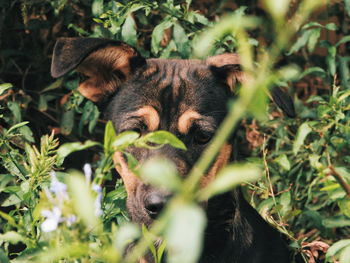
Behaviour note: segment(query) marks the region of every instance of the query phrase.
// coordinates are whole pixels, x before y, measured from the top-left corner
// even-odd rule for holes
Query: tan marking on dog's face
[[[240,59],[238,55],[239,54],[231,53],[224,53],[226,54],[222,54],[213,56],[207,58],[205,62],[209,65],[220,67],[227,65],[236,64],[240,64]]]
[[[217,158],[215,162],[207,174],[208,175],[203,176],[200,183],[201,184],[201,188],[205,188],[209,183],[213,181],[217,174],[219,170],[229,162],[232,151],[232,146],[229,144],[225,144],[221,149]]]
[[[135,116],[137,116],[143,118],[148,128],[148,131],[154,131],[158,129],[160,123],[160,119],[159,115],[157,111],[154,107],[150,106],[144,106],[132,114]]]
[[[134,195],[137,187],[141,182],[133,173],[128,167],[127,161],[125,159],[122,153],[123,152],[115,152],[113,156],[113,160],[114,162],[115,168],[119,174],[121,176],[125,186],[128,196]]]
[[[197,112],[193,110],[187,110],[179,117],[178,122],[178,128],[179,132],[183,134],[187,134],[194,120],[202,118],[201,117],[201,115]]]
[[[101,85],[105,86],[106,84],[103,83],[103,82],[93,75],[90,77],[88,76],[87,72],[84,72],[84,76],[85,74],[89,78],[85,81],[79,85],[78,89],[81,94],[82,95],[90,100],[94,102],[97,102],[101,100],[105,94],[103,90],[99,88],[96,87],[99,87]]]

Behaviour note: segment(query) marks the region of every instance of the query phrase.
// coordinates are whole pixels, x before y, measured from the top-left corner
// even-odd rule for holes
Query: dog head
[[[226,54],[209,57],[205,60],[153,59],[146,59],[141,56],[138,51],[124,43],[117,41],[105,39],[85,38],[62,38],[57,41],[54,50],[51,71],[53,77],[60,77],[72,70],[76,69],[82,76],[79,86],[81,94],[96,103],[103,104],[105,116],[112,121],[117,134],[129,130],[138,131],[141,135],[158,130],[165,130],[174,134],[186,144],[187,151],[176,149],[169,146],[164,146],[159,149],[143,149],[130,147],[128,151],[141,163],[156,156],[161,156],[172,160],[177,167],[181,176],[186,176],[209,142],[227,113],[227,103],[232,94],[237,82],[245,81],[239,65],[239,57],[235,54]],[[128,194],[127,206],[133,221],[149,225],[162,209],[170,194],[160,189],[156,189],[140,181],[128,168],[125,156],[118,151],[114,156],[116,168],[123,180]],[[216,160],[207,173],[202,179],[201,183],[204,187],[214,178],[218,170],[230,160],[232,147],[228,142],[222,148]],[[278,97],[276,101],[289,116],[294,114],[293,105],[289,97],[278,91]]]

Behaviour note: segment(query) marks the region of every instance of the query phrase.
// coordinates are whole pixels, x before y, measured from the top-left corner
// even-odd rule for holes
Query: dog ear
[[[51,69],[51,75],[56,78],[60,77],[75,69],[81,74],[82,78],[78,88],[81,94],[87,98],[95,102],[100,102],[116,91],[124,81],[130,78],[135,67],[146,64],[146,60],[140,55],[136,49],[122,42],[108,39],[96,38],[59,38],[56,43],[54,48]]]
[[[232,92],[234,90],[237,83],[241,83],[249,80],[249,78],[245,75],[241,69],[239,56],[237,54],[228,53],[214,56],[212,56],[206,59],[206,64],[210,66],[213,72],[218,75],[225,80],[225,82],[230,88]],[[289,94],[278,87],[274,87],[271,91],[272,98],[279,108],[289,117],[294,118],[296,114],[293,101]]]

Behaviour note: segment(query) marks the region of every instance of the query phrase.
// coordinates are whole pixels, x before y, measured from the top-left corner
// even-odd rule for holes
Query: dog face
[[[185,177],[197,160],[207,145],[227,113],[227,103],[237,82],[244,81],[243,75],[239,68],[239,57],[234,54],[227,54],[210,57],[206,60],[185,60],[143,59],[136,50],[124,43],[103,39],[79,38],[63,38],[56,43],[51,71],[54,77],[60,77],[74,68],[84,76],[79,85],[79,90],[84,96],[93,101],[104,105],[106,117],[112,121],[117,133],[130,130],[137,131],[142,135],[157,130],[165,130],[174,134],[186,144],[187,151],[176,149],[169,146],[164,146],[159,149],[143,149],[131,147],[127,150],[141,163],[151,158],[161,156],[172,160],[177,167],[180,175]],[[115,152],[114,159],[116,168],[123,180],[128,194],[127,206],[133,221],[149,225],[159,213],[171,194],[161,189],[156,189],[140,181],[128,168],[125,156],[119,152]],[[201,183],[204,187],[214,178],[218,170],[229,161],[232,150],[231,144],[226,144],[222,148],[216,160],[207,173],[202,179]]]
[[[141,163],[153,157],[160,156],[168,158],[174,162],[181,176],[186,176],[211,139],[226,113],[226,103],[231,93],[229,89],[211,69],[208,65],[199,61],[175,60],[148,60],[147,65],[142,71],[136,72],[132,78],[124,84],[117,95],[113,97],[106,110],[108,118],[112,120],[117,133],[130,130],[136,131],[143,135],[149,132],[157,130],[165,130],[174,134],[185,143],[188,151],[180,150],[166,145],[156,150],[137,148],[131,148],[127,150]],[[114,158],[119,173],[122,177],[128,192],[128,207],[133,220],[139,222],[147,224],[157,215],[166,201],[169,193],[153,188],[137,179],[129,170],[121,153],[116,153]],[[206,184],[216,172],[230,157],[229,144],[223,148],[224,152],[207,176],[203,177],[202,184]]]

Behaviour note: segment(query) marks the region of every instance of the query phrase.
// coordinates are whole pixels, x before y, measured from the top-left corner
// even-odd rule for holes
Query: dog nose
[[[162,210],[169,199],[170,199],[171,195],[165,195],[161,193],[154,192],[150,194],[149,194],[145,200],[145,208],[150,217],[154,219],[155,218],[159,215]]]

